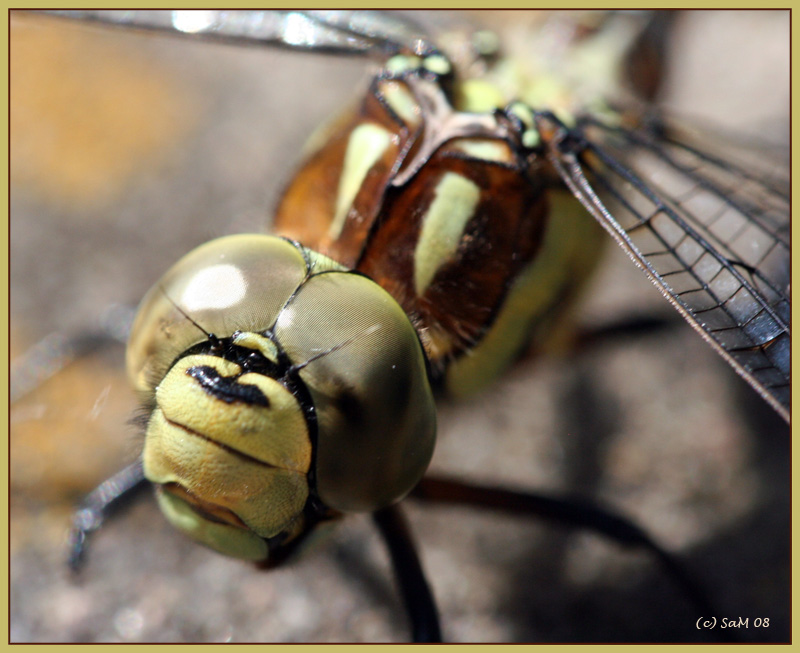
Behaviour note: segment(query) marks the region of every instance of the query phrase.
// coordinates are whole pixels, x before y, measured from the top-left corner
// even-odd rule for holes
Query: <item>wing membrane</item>
[[[766,169],[738,167],[706,154],[668,134],[642,133],[588,119],[576,130],[562,133],[550,149],[550,160],[573,193],[618,242],[684,316],[785,419],[789,419],[790,391],[790,275],[789,200],[777,175],[762,172]]]
[[[50,15],[123,27],[163,32],[175,35],[261,46],[277,46],[328,54],[366,56],[380,59],[402,52],[430,53],[435,49],[419,26],[407,17],[399,14],[375,11],[327,10],[306,11],[248,10],[48,10]]]

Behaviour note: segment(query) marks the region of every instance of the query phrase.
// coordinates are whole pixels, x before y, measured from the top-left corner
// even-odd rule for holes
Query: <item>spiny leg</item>
[[[137,460],[100,484],[90,492],[73,515],[68,538],[68,565],[74,572],[79,570],[85,558],[89,535],[100,528],[107,517],[137,495],[141,489],[147,485],[141,460]]]
[[[418,643],[425,642],[442,642],[437,606],[421,565],[409,527],[399,507],[395,505],[373,513],[373,518],[389,550],[395,576],[399,585],[406,611],[411,623],[413,641]]]

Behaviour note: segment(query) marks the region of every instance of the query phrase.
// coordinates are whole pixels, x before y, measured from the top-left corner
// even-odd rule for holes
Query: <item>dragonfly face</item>
[[[722,393],[729,394],[729,381],[718,382],[697,369],[697,359],[706,361],[699,367],[712,368],[718,367],[711,351],[707,357],[702,343],[691,332],[685,340],[679,336],[671,344],[687,358],[677,359],[678,353],[667,354],[666,362],[653,352],[654,342],[616,350],[617,359],[608,351],[595,355],[577,371],[565,372],[560,364],[542,364],[536,368],[517,371],[482,403],[464,408],[462,413],[446,408],[442,417],[444,434],[434,465],[437,469],[454,472],[468,470],[487,480],[500,474],[503,479],[514,479],[527,485],[539,481],[552,487],[590,487],[595,481],[605,496],[627,498],[627,489],[642,483],[646,487],[637,489],[645,498],[639,508],[633,508],[637,515],[660,534],[681,547],[707,546],[706,551],[713,552],[715,546],[722,547],[721,537],[758,507],[747,485],[758,487],[763,478],[753,465],[754,451],[763,446],[758,440],[749,440],[737,418],[731,418],[724,403],[701,416],[703,404],[713,405]],[[280,125],[257,125],[262,114],[279,115],[270,109],[252,109],[252,98],[242,97],[242,103],[220,120],[210,119],[213,111],[226,111],[220,106],[203,109],[209,114],[194,118],[213,131],[205,138],[222,146],[208,156],[179,154],[186,149],[182,145],[156,155],[161,161],[159,170],[177,170],[182,156],[190,168],[208,166],[207,176],[195,176],[196,170],[178,173],[177,194],[167,203],[173,208],[166,216],[160,201],[175,177],[162,172],[149,176],[148,168],[157,164],[146,164],[136,169],[139,182],[119,191],[128,208],[120,210],[104,207],[76,208],[77,199],[51,199],[55,191],[48,189],[32,201],[22,185],[16,194],[12,236],[29,243],[35,237],[22,229],[24,224],[37,224],[33,218],[24,221],[16,208],[29,202],[39,210],[36,217],[51,227],[45,233],[63,233],[63,221],[71,216],[78,224],[73,230],[76,242],[61,255],[46,254],[40,242],[26,250],[38,254],[24,257],[12,254],[12,262],[27,285],[13,284],[12,289],[28,288],[28,300],[18,291],[14,293],[15,306],[36,305],[37,310],[48,311],[25,323],[24,334],[34,340],[57,324],[82,324],[90,306],[104,306],[112,300],[134,301],[176,257],[202,241],[227,232],[256,230],[270,201],[267,195],[276,195],[277,189],[264,191],[263,179],[285,180],[299,156],[287,161],[305,139],[304,135],[324,118],[318,115],[295,127],[308,102],[300,102],[286,109]],[[134,517],[134,522],[119,540],[101,539],[93,564],[110,565],[117,557],[137,559],[130,567],[131,578],[144,568],[154,569],[156,576],[161,575],[147,590],[165,600],[185,604],[187,596],[210,594],[204,587],[203,573],[219,575],[225,578],[230,590],[211,602],[223,616],[215,623],[207,618],[197,618],[201,607],[192,603],[178,627],[162,622],[160,632],[147,602],[137,598],[136,592],[115,594],[114,586],[135,584],[116,581],[105,586],[93,585],[88,594],[107,607],[84,618],[98,625],[99,636],[166,639],[170,638],[199,639],[224,637],[228,632],[237,639],[300,639],[333,637],[323,624],[311,622],[292,631],[292,618],[299,610],[289,607],[308,605],[310,612],[317,607],[309,604],[318,590],[332,593],[344,585],[345,603],[357,600],[359,577],[369,577],[372,562],[368,562],[362,576],[352,568],[364,564],[353,561],[363,556],[358,522],[346,530],[329,567],[323,568],[311,559],[299,567],[266,579],[223,561],[218,561],[172,537],[161,526],[156,515],[142,509]],[[440,531],[433,530],[434,524],[445,519],[445,514],[437,512],[416,515],[422,522],[423,546],[432,547],[429,565],[435,569],[440,563],[445,575],[467,569],[476,574],[468,584],[452,583],[452,609],[455,614],[471,598],[480,606],[480,592],[473,594],[468,588],[491,586],[502,597],[499,602],[532,601],[531,592],[525,585],[506,585],[503,569],[507,566],[516,570],[525,565],[546,577],[553,567],[528,562],[528,545],[541,538],[540,531],[513,525],[502,535],[494,532],[495,520],[487,527],[486,519],[478,518],[477,525],[460,522]],[[203,64],[187,64],[188,70],[198,77],[213,77],[212,65],[223,71],[225,88],[238,94],[258,93],[256,84],[245,79],[268,77],[262,70],[268,68],[270,74],[286,74],[263,97],[275,95],[273,88],[288,86],[288,80],[309,79],[311,67],[323,66],[322,77],[327,79],[343,65],[339,59],[333,65],[306,58],[296,64],[297,56],[271,53],[234,52],[224,47],[205,54],[207,45],[169,43],[115,33],[100,38],[110,42],[127,41],[130,45],[129,56],[136,58],[143,41],[175,58],[170,65],[179,69],[187,48],[203,60]],[[85,411],[67,410],[74,399],[55,411],[52,398],[41,399],[32,406],[44,411],[43,415],[31,410],[16,419],[15,429],[39,427],[38,437],[26,437],[24,446],[14,445],[13,453],[18,461],[35,463],[36,453],[53,446],[43,433],[52,432],[69,420],[74,422],[81,437],[88,437],[86,424],[96,424],[90,419],[92,404],[97,403],[96,418],[109,421],[104,434],[115,434],[125,417],[107,417],[112,403],[123,403],[124,381],[112,377],[92,392]],[[603,421],[588,417],[591,397],[598,397],[600,405],[613,406],[617,409],[598,409],[601,414],[622,411],[621,421],[628,424],[622,437],[609,442],[604,453],[597,452],[598,440],[584,443],[585,450],[573,456],[572,447],[581,448],[576,439],[557,441],[556,432],[566,424],[545,397],[570,395],[576,398],[590,421]],[[600,579],[582,567],[578,560],[585,557],[573,552],[560,541],[553,545],[562,553],[548,560],[561,559],[567,572],[577,577],[576,586],[586,583],[597,588],[613,585],[614,572]],[[664,505],[692,501],[693,465],[697,465],[715,480],[710,487],[695,487],[697,494],[705,491],[714,498],[696,508],[670,512]],[[488,544],[479,538],[489,538],[491,551],[504,550],[504,542],[511,542],[519,551],[503,553],[497,568],[490,570],[491,578],[487,578],[480,551]],[[490,638],[534,637],[542,628],[519,626],[503,632],[502,620],[491,626]],[[83,478],[87,458],[83,453],[75,466],[81,470],[80,480],[66,478],[67,472],[61,472],[61,484],[82,483],[80,490],[87,488],[114,466],[113,460],[93,479]],[[294,128],[298,137],[291,147],[284,141],[265,147],[266,138],[255,137],[253,129],[262,129],[262,134],[280,132],[284,129]],[[370,630],[371,624],[356,621],[349,623],[340,637],[352,639],[379,637]],[[40,278],[26,267],[35,257],[42,266],[55,266],[57,262],[78,260],[84,265],[54,270]],[[71,637],[81,638],[80,618],[62,611],[57,614],[63,632],[75,633]],[[15,476],[16,490],[41,498],[38,488],[23,472],[22,464]],[[627,295],[625,302],[652,302],[657,307],[659,299],[646,282],[638,285],[640,295]],[[69,439],[71,449],[100,450],[114,445],[112,437],[84,446],[58,430],[60,438]],[[676,448],[644,462],[636,456],[647,456],[644,443],[649,437],[659,446]],[[669,421],[663,415],[674,415],[677,407],[685,409],[687,403],[695,404],[690,417],[683,416],[662,431],[660,423]],[[272,161],[276,152],[279,156],[276,171],[255,170],[240,160]],[[265,623],[247,625],[239,622],[255,605],[257,614],[272,613]],[[145,546],[135,546],[135,534],[147,528],[148,539],[156,538],[151,553],[143,553]],[[54,287],[50,296],[40,287],[29,288],[43,278],[65,280],[64,286]],[[255,115],[238,136],[230,136],[242,119],[240,111],[248,105]],[[466,640],[484,637],[456,618],[454,627]],[[665,489],[666,481],[649,486],[643,480],[649,476],[662,478],[674,475],[679,478],[672,489]],[[243,192],[225,184],[243,178],[253,180],[256,191]],[[336,85],[325,81],[297,90],[301,97]],[[200,93],[185,81],[184,92],[193,97],[220,98],[217,92]],[[231,62],[243,82],[234,84],[224,63],[217,63],[220,57]],[[170,600],[169,586],[180,581],[186,576],[185,590]],[[663,378],[646,382],[638,376],[641,369],[651,369]],[[168,73],[165,86],[181,85],[182,73]],[[96,381],[94,369],[72,385],[83,386]],[[157,216],[157,228],[142,218],[142,206],[151,208],[145,211]],[[333,617],[339,608],[356,615],[359,608],[324,607],[325,614]],[[604,277],[596,293],[608,292],[614,277]],[[76,318],[57,311],[66,304],[72,309],[79,307]],[[115,236],[110,245],[104,237],[92,243],[91,238],[109,231]],[[464,545],[453,553],[442,543],[455,540]],[[624,577],[629,571],[628,562],[617,562],[618,573]],[[271,596],[255,598],[269,583],[274,583]],[[34,591],[20,598],[19,606],[31,605]],[[182,120],[175,120],[167,131],[173,135],[179,132]],[[117,573],[94,568],[92,576],[113,576]],[[680,386],[690,386],[689,398],[679,399]],[[113,254],[115,245],[120,250],[109,258],[87,259],[100,253]],[[669,393],[672,398],[658,406],[658,393]],[[352,93],[353,81],[342,81],[346,96]],[[634,379],[632,386],[626,389],[619,379],[628,376]],[[306,594],[291,592],[290,587],[296,583],[305,588]],[[163,261],[147,260],[163,247]],[[332,101],[324,112],[338,111],[340,102]],[[152,104],[143,114],[150,120],[157,111]],[[644,402],[655,403],[655,413],[647,413]],[[180,107],[185,110],[198,105],[186,99]],[[710,526],[706,516],[711,512],[720,513]],[[559,390],[547,389],[545,379],[554,381]],[[131,243],[137,243],[137,255],[129,258]],[[522,614],[518,619],[524,624],[535,617]],[[279,93],[282,101],[288,101],[289,88]],[[220,221],[220,215],[235,215],[231,222]],[[679,525],[674,530],[660,525],[671,521]],[[520,440],[503,432],[520,430]],[[598,297],[591,298],[599,304],[614,301]],[[47,469],[45,476],[51,480],[57,470]],[[466,454],[473,444],[476,452],[471,459]],[[540,467],[532,458],[551,462]],[[99,599],[108,590],[114,599]],[[631,448],[621,444],[626,440],[636,442]],[[299,66],[290,73],[282,73],[291,65]],[[626,593],[623,588],[613,591],[617,597]],[[67,588],[57,595],[66,601]],[[170,612],[164,603],[159,603],[159,610]],[[245,215],[246,224],[237,223],[240,215]],[[65,241],[48,238],[54,246]],[[267,56],[271,64],[264,66],[262,56]],[[570,606],[570,599],[564,597],[562,606]],[[519,397],[521,406],[514,406],[512,400]],[[593,554],[603,558],[611,554],[601,552]],[[601,468],[596,474],[591,471],[592,465]],[[129,283],[137,287],[123,292]],[[40,333],[30,333],[35,328],[45,329]],[[117,219],[105,222],[110,213]],[[132,546],[129,553],[123,553],[125,546]],[[124,415],[129,409],[124,406],[119,409]],[[632,432],[642,434],[637,442]],[[708,451],[726,451],[715,456]],[[621,398],[616,391],[618,382],[621,388]],[[697,428],[703,423],[717,426]],[[228,165],[235,166],[235,172],[228,171]],[[470,551],[477,557],[469,562]],[[605,392],[609,386],[616,388],[613,392]],[[222,605],[237,602],[239,607]],[[355,69],[354,78],[363,74]],[[20,443],[23,437],[17,436],[14,441]],[[568,637],[556,634],[553,639]],[[164,71],[160,63],[155,70]],[[187,241],[191,232],[194,242]],[[32,453],[30,447],[41,447]],[[665,458],[671,464],[662,466]],[[365,559],[373,560],[369,552]],[[14,316],[24,314],[20,309]],[[448,622],[446,607],[444,621]],[[404,632],[400,623],[398,633]]]

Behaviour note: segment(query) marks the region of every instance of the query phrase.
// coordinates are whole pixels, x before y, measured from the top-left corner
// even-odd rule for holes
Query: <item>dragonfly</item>
[[[138,632],[140,636],[143,625],[137,626],[144,617],[141,615],[146,615],[147,611],[141,603],[138,604],[134,603],[132,604],[138,606],[135,608],[127,609],[118,607],[115,613],[111,613],[109,617],[114,616],[107,621],[112,624],[111,628],[115,628],[118,637],[120,633],[132,633],[135,638]],[[257,70],[262,71],[264,67],[263,60],[259,58],[266,55],[259,53],[257,57],[255,51],[244,55],[238,52],[234,54],[231,52],[226,53],[216,48],[213,53],[206,55],[205,53],[208,46],[204,44],[202,46],[198,45],[194,45],[182,44],[181,47],[188,48],[196,48],[198,56],[202,57],[206,56],[210,58],[205,61],[210,61],[213,59],[215,65],[224,65],[217,62],[221,57],[228,56],[239,58],[241,56],[254,57],[252,65]],[[484,455],[482,458],[482,462],[476,463],[472,463],[473,467],[472,470],[478,477],[482,476],[485,478],[491,478],[491,472],[498,469],[501,469],[500,464],[504,467],[512,477],[515,473],[513,470],[508,470],[508,464],[504,462],[492,464],[488,461],[492,459],[488,456]],[[456,450],[462,448],[457,442],[459,437],[457,433],[459,429],[455,428],[452,437],[448,437],[446,433],[442,437],[443,442],[440,451],[444,451],[444,456],[452,457],[457,455]],[[348,549],[343,549],[341,555],[341,559],[338,564],[343,568],[347,568],[351,572],[354,567],[360,566],[353,560],[359,558],[359,548],[351,548],[348,553]],[[270,52],[268,56],[274,58],[274,63],[268,67],[280,70],[288,66],[290,61],[294,61],[297,57],[275,53],[274,54]],[[215,235],[219,233],[219,226],[210,221],[205,227],[199,227],[200,234],[198,236],[198,242],[205,240],[211,235]],[[501,394],[493,394],[489,404],[483,404],[482,408],[471,413],[472,417],[471,418],[473,421],[481,413],[487,412],[487,406],[491,406],[491,401],[498,402],[502,405],[503,391],[497,391]],[[465,428],[469,426],[469,417],[462,427],[464,437],[469,438],[469,430],[476,434],[472,437],[482,436],[485,440],[486,434],[486,428],[482,429],[479,427]],[[123,276],[129,276],[133,278],[141,275],[142,260],[137,261],[132,261],[127,264],[133,266],[128,270],[128,274]],[[486,420],[484,417],[484,424],[489,423],[492,430],[497,429],[497,425],[496,422],[502,422],[502,416],[496,411],[493,412],[488,410],[491,419]],[[98,401],[98,407],[97,413],[102,414],[107,410],[106,407],[109,401],[101,392],[96,398]],[[116,34],[113,37],[114,40],[134,39],[136,43],[136,48],[140,47],[139,43],[142,41],[142,37],[131,35],[130,37]],[[87,237],[85,232],[93,231],[97,230],[97,222],[88,222],[84,229],[83,239]],[[287,608],[284,612],[280,613],[279,618],[285,621],[292,621],[287,615],[293,611]],[[126,218],[130,221],[139,222],[141,218],[140,213],[131,214]],[[531,387],[529,384],[523,395],[526,398],[525,401],[531,401]],[[242,230],[242,224],[229,224],[230,231]],[[227,211],[221,211],[213,218],[209,218],[209,220],[219,220],[218,216],[222,213],[229,214],[237,211],[232,211],[229,207]],[[188,629],[184,631],[184,639],[192,639],[191,630],[188,631],[189,626],[182,626]],[[227,199],[229,202],[233,201],[230,195],[231,191],[222,191],[222,197]],[[278,144],[273,148],[273,151],[281,152],[285,152],[287,148]],[[353,630],[359,626],[352,626],[352,629],[344,631],[347,633],[344,637],[348,639],[348,636],[353,637],[352,633],[358,630]],[[369,582],[369,568],[361,575],[365,577],[360,580],[363,582]],[[118,216],[117,224],[124,224],[126,217],[125,215],[120,215]],[[283,79],[285,84],[287,79],[293,79],[297,77],[297,73],[293,74],[287,73],[288,77]],[[300,133],[306,132],[307,133],[312,130],[309,126],[299,128]],[[281,160],[277,165],[290,168],[293,166],[287,164],[285,160]],[[258,201],[254,203],[260,206],[266,205],[264,204],[262,196],[258,196]],[[178,233],[173,237],[179,240],[185,237],[186,233]],[[514,378],[513,380],[506,382],[513,385],[505,385],[506,391],[510,388],[514,387]],[[219,179],[214,183],[217,184],[222,185],[225,180],[225,175],[222,174],[223,179]],[[169,544],[155,547],[156,550],[162,550],[164,546],[168,549],[171,548]],[[232,573],[232,567],[226,567],[223,573],[228,574]],[[248,138],[245,141],[249,143],[254,140],[259,140],[252,138],[252,134],[248,134]],[[474,635],[466,635],[465,639],[475,638],[481,636],[473,634]],[[173,122],[172,130],[179,130],[179,125]],[[180,213],[181,206],[181,202],[177,201],[177,213]],[[301,66],[300,70],[304,71],[306,66],[311,65],[304,63],[299,65]],[[293,112],[284,106],[287,115],[291,116]],[[151,279],[142,282],[144,286],[148,285],[153,281]],[[119,260],[113,261],[113,267],[117,266],[121,260],[121,256]],[[338,70],[342,65],[338,59],[335,68]],[[159,48],[161,47],[168,48],[172,46],[160,45],[156,45],[152,47]],[[280,88],[280,83],[276,81],[275,85],[272,88],[273,92],[276,87]],[[165,569],[170,568],[169,560],[161,564],[166,565]],[[317,88],[313,88],[315,93],[322,90],[317,83]],[[343,84],[345,89],[352,89],[352,85]],[[186,249],[185,243],[181,243],[181,252]],[[87,301],[86,298],[77,298],[78,302],[83,302]],[[147,114],[149,120],[153,120],[152,112]],[[178,227],[178,225],[172,225],[172,228],[175,228],[177,232],[181,231]],[[261,211],[256,211],[258,218],[262,218]],[[114,386],[112,384],[109,388],[113,389],[105,393],[106,395],[113,391]],[[319,121],[319,116],[315,116],[314,124]],[[445,421],[447,418],[448,408],[445,408]],[[531,425],[529,421],[526,430],[531,430]],[[164,265],[160,265],[159,269],[164,269],[166,266],[166,262]],[[198,202],[196,195],[193,201],[201,204],[203,202]],[[173,566],[176,559],[174,556],[171,560]],[[139,289],[139,293],[143,293],[145,287]],[[155,519],[155,517],[151,515],[148,519],[148,524],[150,519]],[[333,68],[329,68],[326,72],[328,75]],[[191,214],[191,220],[195,221],[195,216]],[[306,606],[306,610],[312,610],[311,606]],[[207,189],[206,190],[209,196],[213,194]],[[205,197],[205,193],[201,193],[199,197]],[[66,297],[60,301],[66,301],[70,298]],[[487,446],[484,442],[483,448],[484,452]],[[360,540],[360,538],[356,538],[354,537],[352,541]],[[231,587],[237,586],[237,583],[232,583]],[[539,369],[536,371],[541,374],[543,370]],[[74,202],[79,201],[74,198],[70,201]],[[530,438],[530,433],[526,433],[526,437]],[[285,98],[282,97],[280,101],[285,102]],[[141,203],[136,202],[140,206],[137,208],[141,209]],[[69,253],[74,255],[78,250]],[[292,606],[291,601],[289,601],[287,605]],[[223,151],[223,155],[221,160],[224,160],[224,149]],[[219,173],[221,170],[215,170],[215,173]],[[192,184],[187,181],[187,187]],[[515,538],[511,537],[509,541],[513,541]],[[314,572],[309,572],[313,578]],[[169,638],[170,634],[166,634],[165,637]],[[181,116],[186,116],[186,114],[182,112]],[[254,149],[260,150],[263,148],[259,147]],[[528,536],[523,536],[524,540],[528,538]],[[198,638],[198,635],[194,634],[194,638]],[[357,71],[356,76],[362,73]],[[303,139],[300,139],[296,142],[302,142]],[[123,241],[129,240],[126,238],[122,238]],[[683,378],[679,376],[674,378],[672,379]],[[212,564],[225,564],[220,562]],[[74,206],[69,208],[74,211]],[[124,245],[129,246],[129,241]],[[518,534],[516,539],[521,539]],[[174,55],[179,58],[182,55]],[[260,156],[266,156],[263,152]],[[463,529],[457,529],[456,533]],[[186,567],[184,567],[182,571],[186,571]],[[221,596],[219,600],[225,600]],[[118,602],[117,605],[118,606],[123,602]],[[227,177],[229,182],[230,173]],[[426,530],[423,525],[422,531]],[[521,474],[522,472],[518,471],[516,473]],[[315,63],[314,65],[324,65]],[[238,172],[242,168],[237,168]],[[49,262],[44,262],[46,266]],[[437,461],[434,461],[434,465],[436,465]],[[41,417],[38,421],[42,422]],[[65,203],[69,200],[63,200]],[[12,227],[12,236],[14,232]],[[203,631],[194,631],[198,633]],[[241,105],[239,105],[239,109],[241,109]],[[154,183],[151,179],[150,183]],[[71,299],[75,300],[76,298],[74,297]],[[677,381],[673,380],[673,384]],[[509,419],[507,415],[505,419]],[[550,455],[554,455],[551,451]],[[141,565],[137,565],[137,567],[141,567]],[[185,633],[189,633],[188,637]],[[152,633],[149,637],[153,637]],[[288,638],[292,638],[291,634]],[[236,64],[239,65],[246,65],[244,64]],[[275,129],[274,124],[272,129]],[[243,577],[239,576],[240,580]],[[168,630],[163,631],[168,633]],[[91,215],[91,208],[89,212]],[[526,477],[520,476],[524,479]],[[345,537],[345,541],[347,541],[346,536]],[[325,76],[323,73],[323,79]],[[244,230],[248,230],[246,227]],[[711,362],[709,365],[713,365]],[[296,570],[290,570],[293,572]],[[313,582],[310,586],[313,586]],[[299,638],[303,638],[301,635]],[[30,417],[28,419],[30,422]],[[500,453],[499,451],[495,453]],[[275,602],[280,603],[280,601]],[[503,637],[498,637],[498,639]],[[274,93],[269,94],[273,95]]]

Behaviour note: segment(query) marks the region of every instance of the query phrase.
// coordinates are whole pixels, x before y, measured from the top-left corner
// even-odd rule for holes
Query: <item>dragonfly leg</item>
[[[93,326],[81,333],[71,334],[60,332],[51,333],[31,347],[12,362],[10,369],[10,400],[12,404],[30,392],[34,391],[48,379],[62,370],[75,360],[101,351],[113,345],[126,344],[135,308],[116,304],[108,307]]]
[[[668,316],[633,315],[601,325],[581,328],[575,335],[575,348],[579,351],[591,349],[614,342],[624,341],[631,338],[645,337],[659,334],[666,330],[679,326],[683,326],[684,322],[678,315],[674,317]]]
[[[705,591],[692,577],[676,557],[663,549],[643,530],[628,520],[592,502],[576,498],[558,497],[478,485],[445,478],[425,477],[409,496],[420,501],[466,505],[494,510],[516,515],[538,517],[564,526],[582,528],[599,533],[626,547],[642,549],[651,553],[660,562],[664,569],[701,615],[718,615]]]
[[[100,484],[90,492],[73,515],[68,538],[68,565],[74,572],[79,570],[85,558],[89,535],[100,528],[107,517],[128,500],[133,498],[141,489],[147,485],[141,460],[137,460]]]
[[[393,568],[411,624],[413,642],[442,642],[437,607],[420,562],[408,524],[399,507],[395,505],[373,513],[373,518],[389,550]]]

